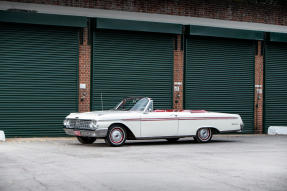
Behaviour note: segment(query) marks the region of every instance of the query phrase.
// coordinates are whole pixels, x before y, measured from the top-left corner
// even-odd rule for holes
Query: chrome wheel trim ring
[[[205,141],[209,139],[211,134],[210,131],[210,129],[208,128],[203,128],[199,130],[198,136],[201,140]]]
[[[119,144],[123,142],[125,136],[123,130],[120,128],[114,128],[110,133],[110,139],[113,144]]]

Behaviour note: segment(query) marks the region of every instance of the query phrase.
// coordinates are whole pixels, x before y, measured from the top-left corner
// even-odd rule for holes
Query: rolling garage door
[[[193,37],[187,39],[186,49],[185,90],[185,109],[203,109],[216,112],[223,112],[239,114],[242,116],[245,125],[244,132],[247,133],[252,133],[253,129],[254,87],[254,47],[252,41],[242,40],[236,40],[220,38],[204,37]]]
[[[114,31],[108,30],[94,32],[93,49],[93,78],[92,91],[93,95],[92,104],[92,110],[101,110],[101,95],[102,93],[104,109],[111,109],[119,102],[121,98],[128,96],[146,96],[151,97],[155,100],[154,104],[155,108],[172,108],[172,87],[173,65],[173,35],[164,34],[137,32]]]
[[[287,124],[287,64],[287,43],[281,43],[271,42],[266,44],[265,63],[265,93],[264,99],[265,103],[264,107],[265,111],[264,112],[265,116],[264,127],[264,131],[267,132],[269,126],[286,126]]]
[[[0,24],[0,122],[0,130],[4,130],[8,137],[39,136],[63,136],[62,123],[65,116],[71,112],[77,111],[77,74],[78,52],[78,36],[76,31],[70,28],[50,27],[31,25],[9,24]]]

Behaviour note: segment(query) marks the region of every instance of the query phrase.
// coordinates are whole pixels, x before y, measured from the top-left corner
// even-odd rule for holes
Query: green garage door
[[[254,83],[254,47],[252,41],[226,39],[220,38],[206,38],[195,37],[187,39],[186,50],[185,89],[185,109],[203,109],[216,112],[223,112],[239,114],[242,116],[245,126],[244,133],[253,133]]]
[[[145,96],[152,97],[155,101],[155,108],[172,108],[172,85],[173,63],[173,36],[169,35],[152,33],[113,31],[105,30],[94,32],[93,49],[93,73],[92,96],[92,110],[101,110],[101,94],[102,94],[104,105],[104,109],[111,109],[119,102],[121,98],[128,96]]]
[[[287,126],[287,43],[279,43],[271,42],[266,45],[265,64],[265,94],[264,99],[265,103],[264,108],[265,118],[265,132],[267,132],[269,126]]]
[[[68,28],[52,27],[48,27],[32,25],[0,24],[0,122],[0,130],[4,130],[6,135],[10,137],[54,136],[63,136],[62,123],[65,116],[71,112],[77,111],[77,73],[78,51],[78,36],[76,31]]]

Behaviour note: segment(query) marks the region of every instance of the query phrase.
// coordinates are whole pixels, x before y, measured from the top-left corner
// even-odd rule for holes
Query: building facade
[[[221,112],[240,113],[245,124],[244,133],[265,133],[269,125],[287,125],[287,78],[285,74],[287,70],[287,11],[287,4],[282,1],[249,1],[245,0],[205,1],[194,0],[146,1],[135,0],[129,1],[112,0],[108,1],[76,0],[51,1],[29,0],[14,0],[10,1],[0,1],[0,84],[0,129],[5,131],[8,137],[55,136],[63,136],[62,120],[70,112],[110,109],[124,96],[146,96],[154,98],[156,108],[193,109],[202,109]]]

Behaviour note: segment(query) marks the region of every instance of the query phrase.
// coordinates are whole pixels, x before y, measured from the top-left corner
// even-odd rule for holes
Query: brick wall
[[[84,89],[79,88],[79,112],[83,112],[90,111],[90,71],[91,59],[90,61],[91,55],[91,48],[89,44],[88,46],[88,29],[86,28],[84,28],[83,33],[83,44],[80,44],[79,47],[79,87],[81,83],[82,84],[86,84],[86,88]]]
[[[262,42],[260,41],[258,41],[258,52],[256,56],[255,54],[255,91],[254,96],[255,94],[254,109],[254,129],[255,133],[263,133],[263,87],[263,70],[263,56],[261,51],[262,47]]]
[[[287,25],[287,4],[283,1],[279,1],[276,3],[249,3],[253,1],[243,0],[164,0],[166,1],[160,0],[9,0],[7,1],[34,3],[47,4],[66,6],[89,8],[94,8],[111,10],[115,10],[135,12],[152,13],[174,15],[198,17],[218,19],[261,23],[281,25]]]
[[[173,74],[174,88],[178,88],[178,91],[174,89],[173,94],[173,108],[176,109],[183,109],[183,91],[184,83],[183,85],[184,61],[183,52],[181,49],[181,35],[177,35],[176,40],[176,46],[177,46],[174,51],[174,63]],[[180,84],[175,84],[177,83],[182,83]]]

